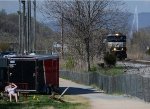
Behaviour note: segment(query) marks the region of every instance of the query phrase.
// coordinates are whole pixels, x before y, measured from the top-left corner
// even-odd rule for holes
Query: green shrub
[[[65,65],[66,69],[70,69],[70,70],[74,68],[75,66],[75,62],[73,57],[72,56],[68,56],[70,57],[67,57],[67,59],[65,63]]]
[[[0,51],[7,51],[10,47],[8,43],[0,42]]]
[[[150,50],[149,48],[146,52],[146,54],[150,55]]]
[[[97,71],[97,67],[96,66],[92,66],[90,69],[90,71]]]
[[[105,64],[109,67],[117,65],[116,64],[116,56],[112,53],[106,53],[104,56],[104,60]]]

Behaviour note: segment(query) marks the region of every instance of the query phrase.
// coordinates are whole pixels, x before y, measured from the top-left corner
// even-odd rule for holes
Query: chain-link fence
[[[147,102],[150,102],[150,78],[141,76],[140,75],[130,74],[126,75],[112,76],[108,76],[97,73],[81,73],[65,71],[60,71],[60,77],[64,78],[80,83],[88,85],[94,85],[99,88],[103,90],[107,93],[120,93],[129,95],[138,97],[138,98],[142,99]]]

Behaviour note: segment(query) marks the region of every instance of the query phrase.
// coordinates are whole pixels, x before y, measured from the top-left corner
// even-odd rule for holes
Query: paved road
[[[89,99],[91,104],[91,109],[150,109],[150,103],[145,103],[144,101],[140,100],[137,98],[129,97],[121,95],[111,95],[105,94],[102,92],[96,90],[89,86],[87,86],[79,84],[66,80],[60,78],[60,86],[62,89],[63,91],[63,87],[65,90],[65,87],[70,87],[67,92],[67,94],[76,95],[77,95],[85,97]]]

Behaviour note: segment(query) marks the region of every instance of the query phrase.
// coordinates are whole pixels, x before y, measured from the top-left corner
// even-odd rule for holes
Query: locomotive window
[[[107,39],[108,42],[126,42],[126,36],[108,36]]]
[[[115,42],[115,37],[113,36],[108,36],[107,39],[108,42]]]
[[[126,36],[120,36],[118,37],[117,38],[118,42],[126,42]]]

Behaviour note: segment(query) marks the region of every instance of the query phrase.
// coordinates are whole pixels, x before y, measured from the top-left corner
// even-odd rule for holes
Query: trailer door
[[[44,65],[45,73],[44,71],[45,75],[45,80],[47,85],[50,84],[55,86],[59,86],[59,80],[58,82],[59,78],[58,71],[59,73],[58,69],[59,70],[57,65],[58,65],[56,61],[58,60],[56,59],[47,59],[49,60],[44,60]]]
[[[35,72],[35,61],[21,60],[15,60],[15,65],[12,67],[10,67],[9,71],[11,75],[10,78],[10,82],[21,83],[28,83],[28,89],[35,89],[35,74],[34,76]]]

